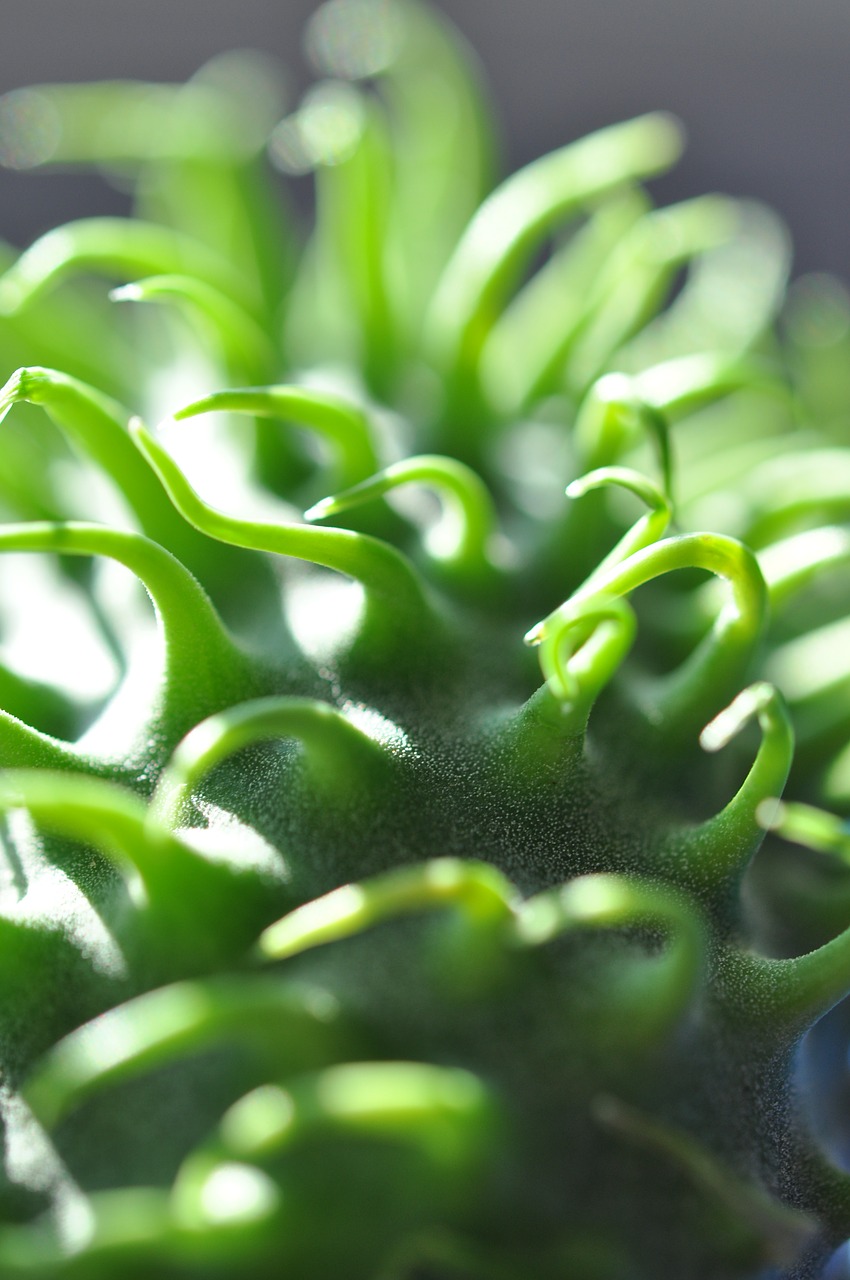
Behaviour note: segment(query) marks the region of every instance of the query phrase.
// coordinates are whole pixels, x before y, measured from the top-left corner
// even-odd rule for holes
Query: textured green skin
[[[77,514],[13,435],[22,464],[1,500],[8,519],[53,523],[0,528],[2,550],[52,552],[121,648],[121,607],[84,567],[91,556],[124,559],[157,604],[159,636],[133,621],[147,638],[93,726],[53,690],[3,671],[0,753],[7,886],[0,932],[3,1101],[8,1153],[0,1196],[0,1271],[10,1277],[216,1277],[379,1280],[615,1280],[813,1278],[850,1230],[850,1188],[827,1154],[804,1080],[831,1070],[805,1032],[850,990],[844,869],[775,845],[760,857],[759,803],[781,792],[793,749],[780,697],[762,685],[738,720],[758,718],[763,743],[741,792],[750,747],[707,761],[697,735],[809,620],[763,622],[767,589],[751,552],[720,538],[683,535],[664,538],[671,485],[667,417],[762,386],[775,346],[768,315],[687,391],[658,402],[577,377],[551,409],[573,424],[573,459],[554,458],[550,498],[572,474],[634,459],[641,432],[656,444],[660,482],[604,475],[638,493],[652,513],[630,528],[599,492],[537,519],[490,442],[515,428],[488,401],[478,362],[527,256],[558,220],[663,167],[676,149],[666,122],[636,123],[598,143],[598,166],[557,153],[487,201],[438,284],[419,348],[363,266],[400,227],[368,201],[386,160],[379,112],[354,160],[323,170],[324,236],[290,294],[289,341],[296,359],[351,359],[344,395],[293,385],[243,393],[281,375],[272,313],[286,274],[250,162],[237,150],[156,171],[199,240],[173,243],[150,223],[78,225],[59,268],[42,244],[0,280],[10,348],[29,367],[54,361],[68,373],[26,367],[10,381],[4,404],[38,404],[126,498],[138,535],[68,525]],[[506,569],[492,550],[480,481],[457,469],[427,482],[468,507],[451,555],[428,554],[414,525],[380,499],[339,522],[365,538],[285,522],[228,521],[187,492],[180,469],[105,391],[149,411],[120,370],[115,335],[93,309],[103,359],[65,333],[48,296],[60,273],[81,270],[150,277],[145,297],[187,299],[219,340],[221,400],[208,394],[177,417],[223,408],[257,415],[256,449],[230,451],[259,496],[273,491],[301,507],[368,478],[381,451],[397,458],[433,448],[474,466],[494,496],[519,566]],[[601,371],[620,368],[621,349],[664,300],[655,251],[610,279],[635,285],[603,318],[615,331]],[[225,264],[206,217],[209,190],[244,202],[262,287],[244,260]],[[735,608],[720,614],[669,586],[670,569],[728,570]],[[799,796],[817,801],[818,769],[846,740],[846,723],[811,736],[793,779]],[[466,85],[455,46],[413,5],[398,10],[447,75]],[[265,417],[300,421],[334,449],[332,474]],[[704,206],[677,214],[698,258],[719,234]],[[389,91],[397,111],[414,110],[419,43]],[[466,216],[445,204],[432,252],[446,259]],[[772,395],[813,404],[814,359]],[[630,612],[616,601],[638,587],[638,654],[628,659]],[[221,754],[178,786],[226,721]],[[528,414],[545,424],[550,386],[542,372]],[[238,735],[230,712],[245,707],[272,717]],[[316,275],[341,307],[326,335]],[[844,608],[831,597],[812,603],[811,629]],[[392,455],[376,402],[398,411]],[[543,618],[541,661],[521,640]],[[478,101],[468,89],[466,128],[472,138]],[[684,664],[676,692],[657,676]],[[619,567],[597,568],[620,538]],[[686,657],[702,636],[697,675]],[[43,306],[43,334],[26,330]],[[835,518],[825,498],[813,518]]]

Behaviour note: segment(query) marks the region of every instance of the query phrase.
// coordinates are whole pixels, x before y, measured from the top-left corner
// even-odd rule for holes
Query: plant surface
[[[782,225],[759,205],[710,196],[656,209],[642,185],[676,160],[681,138],[673,120],[653,114],[571,143],[494,186],[489,110],[468,54],[438,17],[406,0],[334,0],[313,16],[308,45],[324,79],[284,118],[270,68],[247,56],[219,58],[183,87],[113,83],[16,91],[0,103],[2,157],[14,167],[94,165],[135,192],[133,217],[79,219],[6,256],[0,284],[0,341],[11,376],[2,391],[0,744],[2,828],[0,1058],[5,1159],[0,1187],[0,1271],[4,1277],[352,1280],[712,1280],[819,1276],[850,1231],[843,999],[850,990],[850,838],[836,816],[850,797],[850,673],[845,575],[850,552],[850,306],[839,284],[816,276],[787,289],[788,249]],[[266,162],[315,176],[315,218],[306,244]]]

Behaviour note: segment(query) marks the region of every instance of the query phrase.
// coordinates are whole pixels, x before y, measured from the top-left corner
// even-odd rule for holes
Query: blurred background
[[[850,120],[850,4],[843,0],[492,0],[445,0],[438,6],[453,19],[481,57],[504,130],[504,167],[512,167],[591,129],[658,106],[672,110],[687,124],[689,151],[675,173],[655,186],[660,198],[671,199],[713,190],[765,199],[783,215],[795,238],[795,270],[830,269],[850,279],[848,124]],[[181,81],[214,53],[234,47],[258,47],[278,57],[287,69],[291,103],[312,77],[301,53],[301,35],[315,0],[3,0],[0,48],[0,91],[39,81],[131,77]],[[0,174],[0,237],[21,246],[64,218],[121,209],[121,197],[90,177],[4,172]]]

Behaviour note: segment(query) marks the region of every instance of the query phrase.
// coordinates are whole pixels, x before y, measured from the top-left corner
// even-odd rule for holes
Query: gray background
[[[658,190],[667,199],[713,189],[765,198],[785,216],[795,238],[797,269],[835,269],[850,279],[850,248],[846,212],[850,203],[850,162],[847,139],[850,116],[850,2],[846,0],[524,0],[446,0],[440,7],[450,13],[481,55],[501,113],[508,163],[514,165],[595,127],[657,106],[674,110],[687,124],[690,145],[685,160]],[[169,79],[186,77],[213,53],[231,47],[261,47],[279,56],[290,70],[294,90],[309,78],[300,55],[300,35],[313,0],[2,0],[0,35],[0,90],[43,80],[127,76]],[[63,217],[94,212],[119,198],[77,178],[0,174],[0,235],[21,245]]]

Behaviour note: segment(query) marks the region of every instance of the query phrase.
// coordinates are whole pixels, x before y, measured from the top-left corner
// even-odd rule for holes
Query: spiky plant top
[[[136,184],[137,217],[72,222],[8,258],[0,290],[4,386],[0,757],[3,860],[0,1011],[5,1151],[0,1262],[3,1277],[215,1277],[645,1280],[816,1275],[850,1230],[839,1006],[850,987],[850,842],[840,821],[809,805],[843,805],[850,790],[846,599],[850,308],[839,286],[816,278],[797,285],[776,334],[788,262],[783,230],[763,208],[710,196],[655,210],[640,184],[676,159],[679,130],[663,115],[612,127],[543,158],[491,190],[492,146],[477,80],[443,22],[411,3],[336,0],[314,16],[310,49],[327,78],[283,121],[266,71],[250,59],[221,59],[181,88],[120,83],[18,91],[0,104],[7,164],[92,163]],[[280,168],[316,170],[316,224],[302,252],[265,167],[267,143]],[[778,804],[790,770],[796,803]]]

